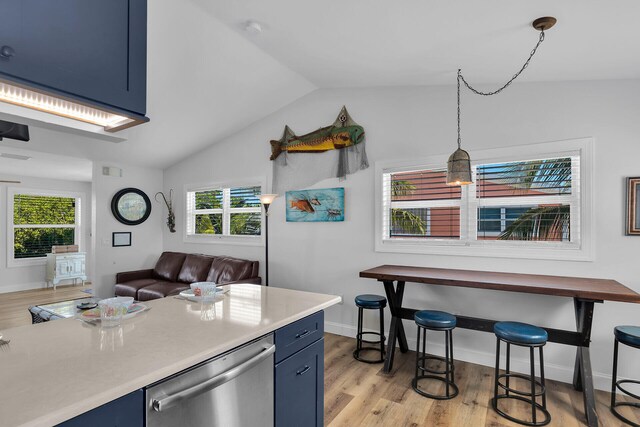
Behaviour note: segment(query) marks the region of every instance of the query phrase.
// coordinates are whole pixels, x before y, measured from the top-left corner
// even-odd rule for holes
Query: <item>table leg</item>
[[[408,352],[408,345],[406,335],[403,324],[401,314],[398,314],[398,326],[397,324],[398,332],[398,342],[401,352],[404,353]],[[405,281],[398,281],[396,289],[396,310],[399,312],[402,307],[402,304],[405,286]]]
[[[384,286],[391,314],[391,320],[389,333],[389,337],[387,343],[387,353],[384,368],[384,372],[388,373],[392,370],[395,352],[396,339],[397,339],[401,352],[408,352],[408,347],[405,332],[402,324],[402,320],[400,310],[402,303],[405,282],[398,281],[395,289],[392,281],[384,281]]]
[[[578,390],[582,390],[584,399],[585,414],[588,426],[595,427],[599,426],[598,416],[596,410],[596,405],[589,348],[592,326],[594,305],[594,301],[583,300],[574,298],[574,302],[576,317],[577,331],[582,334],[583,340],[583,345],[577,348],[576,361],[574,375],[574,387]]]

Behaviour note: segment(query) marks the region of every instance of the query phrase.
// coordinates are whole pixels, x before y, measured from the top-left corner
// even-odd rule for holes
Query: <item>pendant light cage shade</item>
[[[470,157],[467,151],[459,148],[449,157],[447,164],[447,173],[446,184],[453,186],[467,185],[472,183]]]

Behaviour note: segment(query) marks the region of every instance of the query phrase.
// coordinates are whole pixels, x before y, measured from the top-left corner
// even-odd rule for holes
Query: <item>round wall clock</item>
[[[127,225],[138,225],[147,220],[151,212],[151,202],[147,195],[141,190],[134,188],[126,188],[117,192],[112,199],[111,206],[112,212],[116,219],[120,222]]]

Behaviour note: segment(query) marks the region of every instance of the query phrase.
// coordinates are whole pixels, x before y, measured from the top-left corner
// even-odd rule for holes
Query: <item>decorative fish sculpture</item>
[[[282,152],[297,153],[316,153],[325,152],[331,150],[340,149],[355,145],[363,141],[365,133],[363,127],[354,122],[351,118],[345,106],[343,106],[335,122],[331,125],[301,136],[297,136],[287,125],[280,140],[274,140],[270,141],[272,152],[270,160],[275,160]]]

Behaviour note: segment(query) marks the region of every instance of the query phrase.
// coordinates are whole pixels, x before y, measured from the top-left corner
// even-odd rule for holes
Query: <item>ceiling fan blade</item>
[[[21,184],[21,181],[11,180],[0,180],[0,183],[6,183],[17,184]]]

